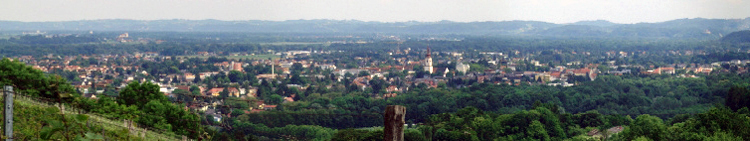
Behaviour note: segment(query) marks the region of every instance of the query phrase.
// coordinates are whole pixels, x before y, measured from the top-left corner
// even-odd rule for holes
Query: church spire
[[[429,46],[430,45],[428,45],[426,57],[431,57],[431,50]]]
[[[431,57],[431,50],[428,44],[427,53],[425,56],[424,65],[423,63],[424,67],[424,71],[426,71],[431,74],[433,73],[433,65],[432,67],[433,61]]]

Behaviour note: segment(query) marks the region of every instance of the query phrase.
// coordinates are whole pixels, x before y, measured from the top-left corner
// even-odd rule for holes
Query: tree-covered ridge
[[[744,31],[739,31],[733,32],[721,38],[721,41],[733,43],[750,43],[750,30],[742,30]]]

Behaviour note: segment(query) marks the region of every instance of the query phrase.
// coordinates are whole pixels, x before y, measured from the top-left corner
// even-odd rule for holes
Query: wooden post
[[[4,86],[5,106],[4,104],[5,112],[4,120],[5,124],[5,132],[6,141],[12,141],[13,135],[13,87],[11,86],[5,85],[7,86]]]
[[[403,141],[404,139],[403,132],[404,134],[404,129],[406,109],[405,107],[398,105],[388,105],[385,111],[384,124],[384,130],[385,138],[383,138],[387,141]]]

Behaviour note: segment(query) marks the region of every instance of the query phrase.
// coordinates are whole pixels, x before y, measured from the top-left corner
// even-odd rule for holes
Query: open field
[[[258,55],[254,55],[236,56],[212,56],[215,57],[224,57],[228,59],[266,59],[270,58],[273,59],[280,58],[280,56],[271,54],[260,54]],[[178,56],[178,58],[196,58],[194,57],[200,58],[204,58],[213,57],[211,56],[204,56],[192,55],[188,55],[186,56]]]
[[[272,42],[268,43],[258,43],[261,45],[320,45],[329,46],[330,44],[331,43],[321,42]]]

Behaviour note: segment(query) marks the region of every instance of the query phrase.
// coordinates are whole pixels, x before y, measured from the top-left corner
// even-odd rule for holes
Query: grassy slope
[[[14,98],[14,126],[14,137],[18,140],[35,140],[39,138],[41,133],[40,132],[43,126],[46,125],[45,121],[51,119],[61,119],[58,117],[50,116],[50,111],[59,111],[57,107],[26,98],[18,96]],[[108,140],[179,140],[173,136],[165,135],[150,131],[146,131],[145,135],[142,139],[140,134],[128,132],[124,125],[123,121],[117,121],[108,119],[95,115],[87,114],[89,123],[88,124],[90,130],[94,131],[94,133],[101,134]],[[66,108],[64,113],[75,113],[70,108]],[[64,138],[58,135],[51,138],[57,139]],[[136,128],[136,131],[142,131],[142,128]],[[3,102],[5,98],[0,98]],[[4,117],[3,113],[0,117]],[[0,101],[0,103],[5,103]]]

